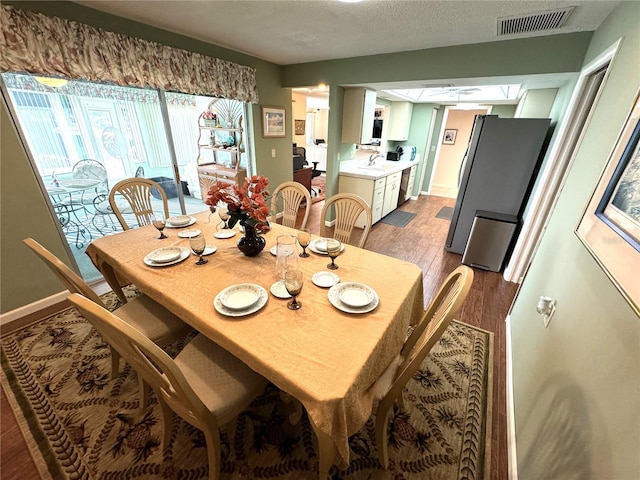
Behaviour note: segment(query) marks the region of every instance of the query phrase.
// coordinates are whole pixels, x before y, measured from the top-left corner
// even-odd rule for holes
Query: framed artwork
[[[262,134],[263,138],[276,138],[285,137],[285,109],[281,107],[261,106],[262,122]]]
[[[304,135],[305,133],[305,120],[295,120],[295,135]]]
[[[640,95],[639,95],[610,156],[604,171],[576,230],[578,237],[630,304],[636,313],[640,315],[640,282],[637,277],[640,269]]]
[[[457,129],[445,129],[442,143],[445,144],[451,145],[455,144],[455,142],[457,134]]]

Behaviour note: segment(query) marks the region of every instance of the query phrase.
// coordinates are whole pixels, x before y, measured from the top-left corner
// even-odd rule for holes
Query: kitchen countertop
[[[367,159],[350,160],[344,161],[340,163],[340,168],[339,175],[374,180],[402,171],[417,164],[415,161],[391,161],[383,160],[379,158],[375,162],[373,166],[367,166]]]

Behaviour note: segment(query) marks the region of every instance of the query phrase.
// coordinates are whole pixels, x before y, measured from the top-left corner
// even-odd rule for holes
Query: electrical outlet
[[[271,154],[272,158],[275,158],[276,156],[276,150],[275,148],[271,150]]]

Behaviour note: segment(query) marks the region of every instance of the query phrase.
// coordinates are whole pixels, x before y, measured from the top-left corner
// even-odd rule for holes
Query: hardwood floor
[[[364,246],[368,249],[417,264],[423,270],[423,285],[425,302],[429,301],[446,276],[461,264],[461,255],[448,252],[444,248],[450,221],[434,217],[443,206],[454,207],[454,199],[431,196],[421,196],[415,201],[408,201],[401,206],[400,210],[418,214],[406,227],[400,228],[379,222],[374,225]],[[493,402],[491,425],[491,480],[508,479],[506,407],[506,354],[505,319],[519,285],[504,281],[502,274],[475,269],[472,288],[458,317],[462,321],[494,333]],[[314,205],[307,223],[312,233],[319,233],[319,206],[323,203]]]
[[[378,222],[372,229],[366,244],[367,249],[415,263],[423,269],[424,296],[425,302],[429,300],[444,278],[461,263],[461,255],[449,253],[444,248],[449,221],[434,217],[442,206],[453,206],[454,200],[441,197],[421,196],[418,200],[407,202],[400,207],[402,211],[417,213],[416,217],[404,228],[396,227]],[[501,274],[475,269],[473,286],[459,316],[459,320],[494,333],[493,398],[493,406],[491,422],[491,480],[508,479],[506,409],[506,392],[505,388],[506,372],[505,319],[518,285],[504,281]],[[2,426],[0,456],[0,475],[3,480],[36,479],[38,475],[3,391],[0,397],[0,419]],[[307,224],[313,234],[318,234],[321,208],[324,202],[313,204]]]

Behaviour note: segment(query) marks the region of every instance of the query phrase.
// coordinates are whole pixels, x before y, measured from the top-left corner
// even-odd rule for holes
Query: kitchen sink
[[[396,168],[395,166],[389,165],[374,165],[368,166],[370,165],[367,165],[363,166],[357,167],[364,170],[373,171],[383,172],[384,171]]]

